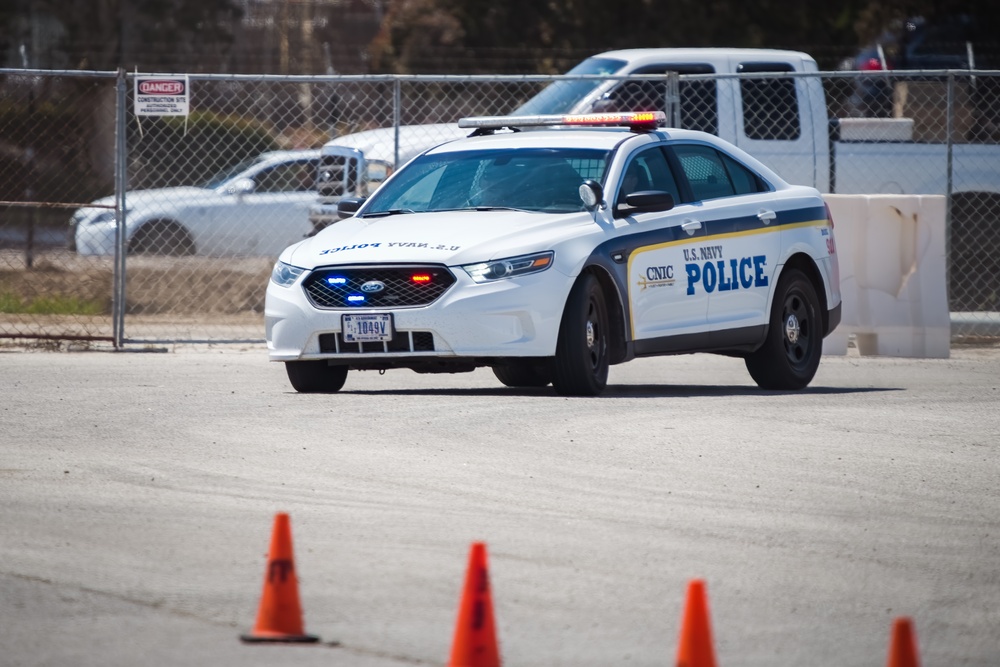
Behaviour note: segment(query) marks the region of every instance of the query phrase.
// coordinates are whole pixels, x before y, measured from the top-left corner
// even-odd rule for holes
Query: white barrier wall
[[[839,258],[843,307],[841,324],[824,342],[824,354],[846,354],[849,336],[853,334],[860,354],[906,357],[948,358],[950,348],[950,318],[946,287],[945,196],[871,195],[825,195],[835,223],[835,236]]]

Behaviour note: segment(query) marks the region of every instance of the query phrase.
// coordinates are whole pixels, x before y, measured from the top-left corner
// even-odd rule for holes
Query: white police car
[[[503,385],[516,387],[552,385],[562,395],[597,395],[606,387],[609,366],[644,356],[698,352],[742,356],[756,384],[769,389],[801,389],[812,380],[820,360],[823,338],[840,323],[841,301],[832,219],[817,189],[789,185],[754,158],[715,136],[700,132],[658,128],[665,118],[661,112],[473,118],[460,120],[473,134],[422,153],[401,169],[367,200],[345,200],[340,210],[354,215],[283,251],[275,267],[266,293],[266,335],[270,360],[285,362],[291,384],[299,392],[337,392],[351,369],[409,368],[419,372],[459,372],[489,365]],[[515,130],[548,125],[563,127],[525,132]]]

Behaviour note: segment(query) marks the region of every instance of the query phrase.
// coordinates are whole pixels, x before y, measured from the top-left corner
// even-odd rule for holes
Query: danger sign
[[[163,116],[187,116],[189,112],[189,82],[187,76],[178,77],[135,76],[135,97],[134,106],[136,115]]]

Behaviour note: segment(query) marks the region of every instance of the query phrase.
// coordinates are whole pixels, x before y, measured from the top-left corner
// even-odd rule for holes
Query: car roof
[[[630,138],[649,137],[667,141],[686,140],[702,141],[718,145],[725,150],[732,150],[732,145],[723,142],[713,135],[701,131],[670,128],[662,128],[648,132],[633,132],[625,128],[592,128],[588,129],[563,129],[537,130],[517,132],[500,132],[454,140],[431,149],[426,153],[433,154],[483,149],[530,148],[576,148],[610,150]]]
[[[611,151],[626,141],[639,145],[657,142],[699,142],[711,145],[750,167],[777,187],[787,187],[788,183],[770,168],[742,149],[714,135],[700,131],[671,128],[661,128],[647,132],[633,132],[625,128],[603,128],[552,130],[537,130],[517,132],[502,132],[454,140],[426,151],[425,155],[443,155],[451,153],[479,150],[493,150],[527,148],[575,148],[605,150]]]
[[[640,48],[609,51],[592,56],[596,58],[612,58],[625,61],[631,68],[660,63],[706,63],[714,65],[717,69],[724,72],[729,70],[729,66],[732,61],[751,60],[759,62],[770,60],[809,63],[816,63],[811,56],[803,52],[777,49],[729,48]]]
[[[268,151],[260,154],[257,158],[259,162],[277,162],[300,159],[307,159],[318,158],[320,155],[320,149],[294,149],[290,150],[284,150]]]

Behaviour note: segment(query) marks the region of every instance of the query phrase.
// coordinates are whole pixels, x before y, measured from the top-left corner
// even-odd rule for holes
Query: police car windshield
[[[362,213],[362,217],[377,217],[396,210],[419,212],[478,209],[512,209],[542,212],[566,213],[584,210],[579,194],[579,185],[586,179],[602,180],[610,152],[598,149],[560,148],[518,148],[470,151],[421,156],[409,164],[372,196]]]
[[[602,81],[598,79],[586,80],[556,80],[509,115],[560,114],[572,112],[574,105],[600,85]],[[625,67],[626,61],[608,58],[588,58],[572,69],[566,74],[589,75],[613,75]]]

